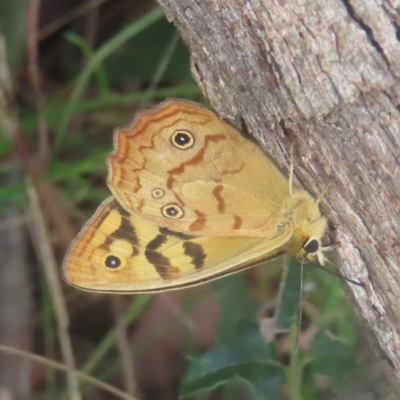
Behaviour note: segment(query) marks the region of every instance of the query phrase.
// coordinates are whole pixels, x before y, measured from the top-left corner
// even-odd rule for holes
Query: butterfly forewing
[[[115,149],[109,158],[109,173],[108,182],[112,192],[124,208],[164,227],[194,235],[227,236],[261,236],[269,238],[275,234],[278,221],[275,215],[289,192],[287,180],[276,167],[255,144],[242,137],[237,130],[217,117],[213,112],[193,103],[181,100],[169,100],[152,110],[139,114],[129,129],[115,131]]]

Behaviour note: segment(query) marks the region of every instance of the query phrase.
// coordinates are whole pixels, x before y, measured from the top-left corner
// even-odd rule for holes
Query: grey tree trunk
[[[399,107],[400,45],[398,40],[400,21],[400,0],[285,0],[158,0],[170,21],[176,25],[191,51],[193,75],[219,115],[226,118],[240,129],[252,133],[284,171],[288,171],[288,154],[291,143],[295,142],[295,175],[304,187],[317,197],[329,183],[333,184],[322,201],[321,209],[332,223],[332,235],[336,244],[341,274],[364,282],[365,288],[350,285],[349,289],[379,354],[393,379],[394,386],[400,387],[400,145]]]

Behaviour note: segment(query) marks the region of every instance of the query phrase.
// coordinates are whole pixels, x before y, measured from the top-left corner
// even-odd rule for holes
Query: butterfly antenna
[[[289,178],[289,195],[292,196],[293,192],[293,180],[294,166],[293,155],[294,147],[294,143],[293,143],[290,148],[290,159]]]
[[[337,276],[337,277],[360,287],[364,287],[364,285],[363,283],[344,276],[339,273],[338,273],[327,268],[326,268],[319,263],[316,263],[315,266],[333,275]],[[334,264],[328,260],[325,260],[329,263],[334,266],[336,265]]]
[[[308,216],[307,219],[309,222],[312,218],[312,216],[319,205],[319,204],[325,195],[332,183],[330,183],[326,185],[324,189],[320,194],[316,200],[311,210],[310,211]]]
[[[301,331],[302,319],[303,301],[303,297],[304,277],[304,263],[302,260],[301,264],[300,279],[300,295],[299,302],[298,317],[297,322],[298,324],[296,336],[295,353],[297,353],[299,348],[299,344]]]

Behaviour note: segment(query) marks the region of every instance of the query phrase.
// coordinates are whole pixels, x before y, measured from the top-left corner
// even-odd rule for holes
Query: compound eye
[[[319,249],[320,244],[318,240],[314,238],[313,238],[303,245],[303,249],[309,254],[313,254],[316,253]]]
[[[194,145],[195,141],[194,135],[189,131],[185,130],[176,130],[172,135],[170,140],[174,147],[179,148],[177,149],[185,150],[190,148]]]

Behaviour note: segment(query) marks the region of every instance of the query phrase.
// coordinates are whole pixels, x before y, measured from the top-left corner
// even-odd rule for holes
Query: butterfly
[[[179,99],[168,99],[152,109],[140,112],[127,129],[117,129],[114,135],[114,149],[108,158],[108,185],[113,195],[103,202],[72,243],[64,259],[62,270],[65,280],[73,286],[90,291],[130,293],[155,292],[188,287],[215,279],[242,270],[288,253],[304,261],[325,263],[321,240],[327,228],[327,221],[320,213],[317,201],[303,188],[292,188],[288,180],[260,148],[211,111],[195,103]]]

